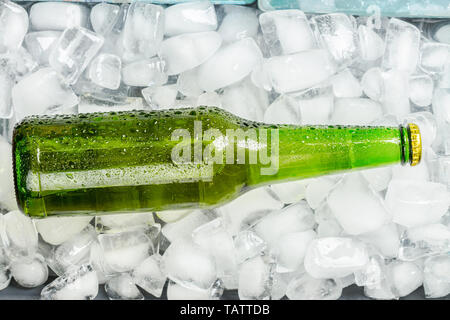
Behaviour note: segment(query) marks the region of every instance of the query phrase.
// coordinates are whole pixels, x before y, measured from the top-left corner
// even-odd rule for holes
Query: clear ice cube
[[[92,219],[92,217],[78,216],[72,217],[48,217],[45,219],[40,219],[34,220],[35,227],[43,239],[48,243],[52,245],[59,245],[68,240],[85,229]]]
[[[78,27],[87,27],[89,18],[89,8],[83,4],[67,2],[37,2],[32,5],[30,9],[30,21],[31,29],[35,31],[42,31],[49,30],[62,31],[67,28]]]
[[[450,61],[450,45],[442,43],[430,42],[422,44],[420,51],[420,68],[425,72],[431,74],[437,74],[441,73],[445,71],[446,64]]]
[[[119,88],[121,80],[121,60],[118,56],[111,54],[107,54],[103,53],[96,56],[92,61],[89,66],[88,71],[88,75],[91,81],[97,85],[105,88],[114,90]]]
[[[90,21],[94,31],[99,34],[104,36],[108,35],[113,28],[117,21],[119,17],[120,6],[115,4],[107,3],[98,3],[91,9],[90,14]]]
[[[280,236],[276,241],[273,250],[273,254],[277,262],[277,272],[290,272],[295,271],[302,267],[307,249],[312,240],[316,238],[317,234],[312,230],[305,231],[287,233]]]
[[[270,298],[271,293],[273,268],[270,263],[267,263],[261,256],[257,256],[242,263],[239,269],[239,279],[238,292],[240,300],[266,300]]]
[[[39,31],[27,33],[24,39],[24,45],[36,61],[41,65],[49,65],[49,56],[61,34],[60,31],[50,31]]]
[[[430,105],[432,101],[434,86],[433,81],[430,76],[426,75],[420,75],[416,76],[412,76],[409,80],[409,87],[410,93],[409,97],[411,101],[416,105],[420,107],[425,107]]]
[[[7,0],[0,2],[0,53],[11,51],[18,50],[21,45],[23,41],[24,37],[28,30],[29,21],[28,20],[28,15],[25,9],[20,5]]]
[[[239,40],[243,38],[250,37],[255,38],[257,34],[259,26],[257,15],[258,11],[253,8],[244,6],[228,5],[223,5],[221,8],[225,15],[223,18],[217,31],[221,36],[224,43],[230,43]]]
[[[37,251],[38,243],[38,235],[31,219],[20,211],[12,211],[2,216],[2,230],[1,235],[2,241],[7,253],[11,257],[20,257],[32,255]]]
[[[161,85],[167,82],[167,76],[164,72],[165,62],[157,57],[148,59],[135,61],[125,65],[122,68],[122,80],[124,84],[131,86],[139,86],[143,87],[150,86],[156,86]]]
[[[149,293],[156,297],[161,297],[163,289],[167,279],[166,275],[162,272],[160,264],[161,262],[161,256],[155,254],[142,261],[132,272],[132,276],[134,283]]]
[[[118,275],[107,280],[105,284],[105,291],[107,295],[110,300],[144,300],[144,297],[137,287],[132,278],[128,273],[123,273]]]
[[[447,254],[438,256],[430,257],[425,260],[424,269],[424,280],[423,284],[426,298],[437,298],[444,297],[450,294],[450,256]]]
[[[238,233],[234,238],[234,245],[235,249],[236,259],[239,264],[247,260],[255,257],[261,254],[265,250],[266,246],[265,242],[258,236],[253,231],[245,230]]]

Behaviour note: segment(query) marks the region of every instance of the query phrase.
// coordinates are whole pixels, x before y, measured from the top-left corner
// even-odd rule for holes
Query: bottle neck
[[[353,169],[365,169],[396,164],[402,164],[411,163],[413,158],[411,152],[411,132],[408,126],[391,127],[347,126],[279,126],[270,131],[270,151],[272,172],[264,171],[261,164],[249,166],[248,185],[253,186],[270,183],[294,180],[342,172]],[[278,139],[278,145],[272,142]]]

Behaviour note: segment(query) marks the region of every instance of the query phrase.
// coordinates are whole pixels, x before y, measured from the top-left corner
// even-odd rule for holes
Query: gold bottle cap
[[[412,123],[408,124],[410,135],[410,139],[411,151],[410,149],[411,157],[411,161],[410,165],[412,166],[416,166],[420,162],[422,155],[422,145],[421,136],[419,128],[416,124]]]

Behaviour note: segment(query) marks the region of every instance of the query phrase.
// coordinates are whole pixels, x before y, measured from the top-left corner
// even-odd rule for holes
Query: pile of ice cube
[[[37,287],[47,282],[50,270],[58,277],[41,291],[42,299],[91,299],[96,297],[101,283],[110,299],[144,299],[143,293],[170,299],[220,299],[225,290],[237,289],[240,299],[338,299],[345,287],[355,284],[364,288],[365,296],[378,299],[394,299],[408,295],[423,285],[426,297],[435,298],[450,295],[450,52],[447,22],[438,25],[376,16],[356,17],[343,14],[307,15],[298,10],[261,12],[254,8],[230,5],[215,6],[205,1],[184,3],[166,7],[145,2],[122,4],[101,3],[92,5],[64,2],[40,2],[21,6],[12,2],[0,0],[0,177],[1,239],[0,288],[7,288],[12,278],[22,287]],[[394,125],[408,121],[418,123],[423,134],[424,154],[419,166],[385,168],[274,185],[256,189],[215,210],[159,212],[95,217],[62,217],[33,221],[18,211],[14,199],[10,144],[13,125],[27,115],[121,110],[189,107],[214,104],[244,118],[272,123],[311,124]]]

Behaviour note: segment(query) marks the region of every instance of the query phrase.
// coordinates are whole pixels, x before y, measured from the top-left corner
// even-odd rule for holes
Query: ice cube
[[[302,267],[302,270],[298,270],[294,272],[290,272],[282,273],[275,272],[273,275],[271,295],[271,300],[279,300],[283,298],[286,294],[287,289],[290,282],[295,278],[305,273]]]
[[[307,185],[312,181],[305,179],[301,180],[294,181],[275,184],[271,185],[270,188],[281,201],[285,204],[289,204],[297,202],[304,199]]]
[[[383,95],[384,90],[383,75],[382,71],[379,67],[375,67],[367,70],[364,74],[361,79],[361,86],[365,94],[371,99],[376,101],[380,101]]]
[[[165,10],[165,27],[164,32],[166,36],[173,36],[185,33],[189,33],[207,31],[213,31],[217,29],[217,19],[214,5],[208,1],[195,1],[193,2],[176,4],[168,7]]]
[[[198,68],[197,80],[200,88],[205,91],[213,91],[217,89],[225,87],[241,80],[245,77],[250,74],[254,67],[261,63],[262,58],[262,54],[256,42],[251,38],[244,38],[221,48],[207,61]]]
[[[47,30],[52,30],[61,31],[67,28],[78,27],[86,27],[88,24],[89,8],[81,4],[66,2],[37,2],[32,5],[30,11],[30,21],[31,29],[36,31]]]
[[[312,49],[316,47],[315,39],[307,18],[303,12],[299,10],[292,9],[290,10],[281,10],[264,12],[259,16],[259,20],[265,41],[269,49],[272,56],[284,55]]]
[[[78,104],[78,98],[71,89],[62,83],[56,71],[50,68],[43,68],[27,76],[15,85],[12,90],[12,98],[16,119],[18,121],[29,115],[36,115],[53,112],[64,113],[70,112]],[[46,92],[45,96],[41,92]]]
[[[11,264],[11,270],[12,276],[15,280],[21,287],[28,288],[33,288],[41,285],[45,283],[48,277],[48,268],[45,262],[43,257],[39,255],[35,255],[34,257],[25,257],[18,259],[13,260]]]
[[[23,41],[24,37],[28,30],[29,21],[28,20],[28,15],[25,9],[21,6],[13,2],[7,0],[0,3],[0,53],[10,51],[18,50],[21,45]]]
[[[239,281],[238,292],[240,300],[257,300],[268,299],[271,294],[271,288],[272,284],[271,275],[273,272],[271,264],[267,263],[261,256],[257,256],[242,263],[239,269]]]
[[[399,258],[402,260],[412,261],[427,256],[447,253],[450,249],[450,228],[442,224],[432,224],[428,225],[411,228],[404,232],[401,237],[401,244],[399,252]]]
[[[362,89],[358,79],[355,77],[349,69],[345,69],[337,74],[332,78],[333,94],[334,92],[335,97],[340,98],[356,98],[362,96]]]
[[[164,32],[164,9],[160,6],[140,1],[131,3],[128,9],[125,23],[120,40],[120,44],[123,48],[123,62],[129,62],[150,58],[157,53],[163,38]]]
[[[139,230],[125,231],[120,233],[110,234],[102,234],[97,237],[104,252],[106,262],[111,269],[117,272],[125,272],[130,271],[136,267],[152,253],[153,249],[153,245],[150,239],[145,233],[145,229],[137,229]]]
[[[164,254],[161,263],[163,271],[172,281],[192,289],[207,289],[213,284],[217,277],[216,265],[213,256],[204,250],[199,246],[187,240],[181,239],[172,242]]]
[[[316,125],[321,125],[329,123],[329,119],[333,109],[334,105],[334,98],[331,86],[318,86],[309,89],[299,94],[295,94],[291,95],[299,102],[302,120],[302,124]]]
[[[34,59],[41,65],[49,65],[49,58],[50,54],[53,49],[57,39],[61,36],[61,31],[38,31],[36,32],[31,32],[27,34],[24,39],[24,44],[27,49]]]
[[[92,217],[88,216],[75,216],[73,217],[48,217],[45,219],[38,219],[34,221],[37,230],[44,240],[48,243],[54,245],[59,245],[68,240],[85,229],[92,219]]]
[[[17,51],[9,51],[0,55],[0,65],[2,66],[3,72],[7,72],[12,79],[17,82],[23,79],[23,78],[36,70],[38,66],[37,62],[33,58],[24,47],[20,47]]]
[[[305,197],[308,204],[312,209],[317,209],[326,199],[326,198],[336,183],[335,179],[329,178],[318,178],[309,183],[306,189]]]
[[[84,265],[72,269],[43,288],[41,292],[41,299],[46,300],[81,300],[94,299],[98,293],[98,281],[96,273],[90,265]]]
[[[230,43],[239,40],[243,38],[250,37],[255,38],[257,34],[258,30],[259,24],[257,16],[257,10],[253,8],[249,7],[232,5],[224,5],[220,8],[223,9],[225,15],[219,27],[218,31],[222,38],[225,43]]]
[[[266,91],[254,86],[252,82],[248,78],[242,81],[225,88],[221,97],[222,104],[222,108],[242,118],[255,121],[262,121],[264,116],[264,112],[268,106],[268,96]]]
[[[56,274],[61,275],[68,271],[73,266],[79,266],[85,263],[89,262],[91,246],[97,239],[95,231],[92,226],[88,225],[83,231],[75,235],[64,242],[60,245],[53,249],[53,254],[47,261],[50,267]]]
[[[164,286],[167,278],[165,274],[161,271],[160,264],[161,260],[161,256],[154,254],[146,259],[137,266],[132,272],[132,276],[134,283],[149,293],[156,297],[161,297]]]
[[[221,96],[214,91],[212,92],[207,92],[203,93],[198,97],[197,102],[197,106],[209,106],[222,107]]]
[[[377,230],[377,229],[390,220],[390,216],[384,207],[381,198],[370,189],[364,179],[358,174],[352,174],[346,176],[333,190],[327,198],[327,202],[331,210],[342,227],[348,234],[356,235]]]
[[[174,222],[167,224],[163,226],[162,231],[163,235],[171,242],[173,242],[179,239],[182,240],[186,240],[186,241],[190,239],[193,231],[198,227],[212,220],[214,218],[210,212],[200,210],[196,210],[191,212],[187,215],[180,219]]]
[[[156,224],[152,212],[144,212],[142,213],[123,213],[115,215],[109,215],[97,216],[95,221],[96,227],[98,232],[105,233],[115,233],[125,231],[133,230],[147,227]]]
[[[119,57],[115,55],[109,54],[98,54],[92,61],[89,66],[88,71],[88,75],[91,81],[98,86],[114,90],[119,88],[121,80],[121,61]]]
[[[0,188],[0,207],[9,211],[18,210],[17,205],[15,194],[14,181],[13,174],[12,147],[4,137],[0,136],[0,154],[2,155],[0,158],[0,181],[3,181],[2,188]]]
[[[178,210],[167,210],[156,212],[155,213],[158,218],[167,223],[175,222],[176,221],[181,219],[187,215],[194,211],[195,210],[189,209],[180,209]]]
[[[431,104],[433,95],[433,91],[434,87],[433,81],[430,76],[426,75],[419,75],[417,76],[412,76],[409,80],[409,87],[410,93],[409,97],[411,101],[416,105],[421,107],[425,107]]]
[[[131,276],[127,273],[123,273],[109,279],[105,284],[105,291],[107,295],[110,300],[144,300],[144,296],[142,294],[136,286]]]
[[[361,286],[365,286],[371,288],[375,288],[380,286],[382,282],[385,278],[385,262],[382,256],[378,255],[371,256],[369,261],[362,269],[358,270],[354,273],[354,277],[356,285]]]
[[[356,125],[367,125],[380,118],[383,114],[383,112],[381,104],[377,102],[370,99],[364,98],[339,98],[335,100],[334,106],[334,110],[331,117],[331,123],[335,124]]]
[[[316,279],[312,277],[305,273],[293,279],[289,284],[286,291],[286,296],[291,300],[337,300],[341,296],[342,292],[342,286],[332,279]]]
[[[299,103],[293,98],[287,95],[282,94],[278,97],[266,110],[264,114],[264,122],[272,124],[301,124],[301,115]]]
[[[359,46],[358,39],[358,35],[356,31],[356,20],[351,16],[340,13],[331,13],[333,14],[319,15],[312,18],[312,22],[322,47],[326,48],[330,53],[338,66],[346,66],[352,63],[353,60],[358,53]]]
[[[383,55],[385,48],[384,40],[380,36],[373,28],[361,24],[358,28],[358,32],[360,48],[361,58],[366,61],[375,61]]]
[[[289,55],[277,56],[266,59],[265,66],[274,89],[279,93],[283,93],[297,91],[309,88],[322,82],[329,78],[335,71],[335,67],[326,51],[322,49],[313,49]]]
[[[317,279],[340,278],[349,275],[354,272],[363,268],[369,261],[369,256],[365,245],[361,242],[352,238],[340,237],[328,237],[312,240],[310,243],[305,256],[304,265],[308,274]]]
[[[8,266],[4,265],[0,265],[0,290],[2,290],[8,287],[10,283],[12,278],[10,270]]]
[[[124,84],[131,86],[156,86],[161,85],[167,82],[167,76],[164,71],[165,62],[157,57],[149,59],[136,61],[125,65],[122,69],[122,80]]]
[[[95,32],[104,36],[108,35],[113,28],[117,21],[119,17],[120,6],[114,4],[108,3],[98,3],[91,9],[90,14],[90,20],[92,27]]]
[[[198,68],[196,68],[184,72],[179,75],[177,81],[177,87],[179,92],[188,97],[193,97],[198,98],[196,97],[203,93],[203,91],[199,86],[197,79],[197,72]]]
[[[385,167],[387,168],[381,167],[383,168],[377,168],[365,170],[361,171],[362,176],[368,181],[370,186],[377,192],[385,190],[387,188],[390,181],[392,177],[392,169],[389,167]]]
[[[376,248],[377,248],[382,255],[387,258],[395,258],[397,257],[400,245],[400,237],[397,225],[393,223],[388,224],[384,225],[380,228],[378,230],[363,234],[359,236],[359,239],[374,246]]]
[[[447,254],[443,255],[431,257],[425,260],[424,273],[424,280],[423,284],[426,298],[438,298],[447,296],[450,292],[450,256]]]
[[[411,109],[409,99],[409,79],[407,74],[401,71],[394,69],[388,71],[383,73],[383,94],[381,99],[384,109],[385,113],[392,114],[399,117],[402,117],[411,112]]]
[[[405,180],[426,181],[430,181],[430,176],[427,163],[425,161],[421,161],[417,166],[411,167],[398,165],[392,167],[392,178],[395,180]]]
[[[237,264],[235,256],[235,250],[232,236],[227,231],[223,219],[219,217],[207,223],[200,226],[193,231],[192,236],[193,241],[207,252],[214,257],[218,278],[226,278],[231,277],[237,272]]]
[[[223,288],[213,286],[208,289],[201,289],[195,288],[195,289],[178,284],[170,280],[167,290],[167,299],[170,300],[218,300],[222,294]]]
[[[446,186],[438,183],[430,182],[394,179],[390,182],[385,199],[387,207],[393,215],[393,221],[401,225],[408,227],[413,227],[438,222],[442,216],[446,213],[450,204],[450,194],[447,190]]]
[[[200,65],[206,61],[218,50],[221,45],[222,41],[220,34],[213,31],[207,32],[189,33],[168,38],[162,42],[159,55],[166,63],[166,71],[168,75],[175,75],[194,68]]]
[[[420,55],[420,68],[424,71],[431,74],[440,73],[444,72],[446,65],[449,61],[450,57],[450,45],[447,44],[432,42],[422,44]]]
[[[104,38],[87,29],[78,27],[65,29],[54,45],[49,57],[49,65],[53,68],[61,75],[67,84],[74,84],[87,66],[97,53],[104,43]]]
[[[266,246],[265,242],[252,231],[246,230],[238,233],[234,238],[234,244],[237,263],[239,264],[247,260],[255,257],[261,254],[265,250]]]
[[[312,240],[317,237],[316,233],[312,230],[307,230],[307,231],[287,233],[283,235],[281,235],[275,243],[273,250],[273,253],[276,259],[277,263],[277,272],[288,272],[295,271],[302,267],[305,255],[308,247]]]
[[[411,73],[415,71],[419,58],[420,32],[417,27],[405,21],[395,18],[391,18],[386,32],[386,38],[385,42],[386,46],[382,64],[385,69],[391,69],[391,68],[403,71],[407,73]]]
[[[255,232],[270,246],[274,245],[281,236],[288,233],[305,231],[311,229],[315,223],[313,213],[304,200],[299,202],[285,207],[282,210],[276,211],[265,217],[254,227]]]
[[[20,211],[12,211],[2,216],[2,229],[1,235],[2,241],[7,253],[11,257],[19,257],[32,255],[37,251],[38,241],[38,236],[32,221],[30,218]]]
[[[393,289],[397,296],[402,297],[407,295],[411,293],[415,290],[422,285],[423,279],[423,275],[422,271],[415,263],[411,262],[396,261],[388,265],[388,266],[394,289]]]

